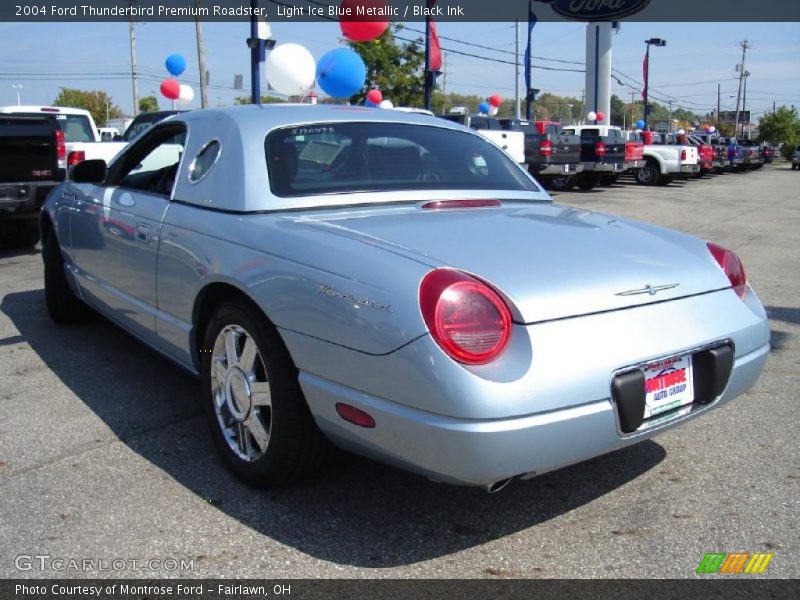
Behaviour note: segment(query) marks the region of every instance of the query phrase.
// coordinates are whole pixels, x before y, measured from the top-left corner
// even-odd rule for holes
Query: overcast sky
[[[625,23],[613,40],[613,63],[617,77],[635,87],[641,88],[641,64],[647,37],[663,37],[668,46],[651,50],[651,84],[655,94],[672,97],[677,105],[704,113],[716,107],[717,81],[722,85],[722,110],[734,108],[737,85],[734,68],[741,58],[739,42],[747,37],[753,46],[747,55],[748,84],[747,105],[756,114],[772,109],[773,103],[800,106],[800,23]],[[17,103],[15,84],[22,84],[21,99],[26,104],[51,104],[61,86],[106,90],[123,110],[130,114],[132,101],[128,23],[1,23],[0,28],[0,105]],[[497,92],[513,102],[515,74],[515,24],[514,23],[439,23],[439,35],[495,49],[489,50],[444,39],[448,91],[486,95]],[[181,80],[196,86],[198,80],[194,22],[178,23],[140,23],[136,26],[140,97],[157,91],[160,79],[166,76],[163,59],[171,52],[184,53],[190,65]],[[249,53],[244,40],[249,34],[248,23],[204,23],[208,68],[211,74],[210,105],[231,103],[232,97],[249,93],[232,89],[235,74],[244,74],[245,88],[249,88]],[[580,63],[585,60],[585,25],[580,23],[539,23],[534,30],[533,55]],[[271,26],[277,41],[305,44],[316,58],[342,43],[337,23],[276,23]],[[534,87],[562,95],[580,96],[584,85],[584,73],[534,69]],[[613,82],[613,92],[630,102],[632,88]],[[581,69],[583,65],[539,60],[534,63],[568,69]],[[459,55],[454,50],[507,61],[495,62]],[[520,25],[520,45],[524,49],[526,24]],[[408,23],[409,29],[422,30],[424,23]],[[406,29],[402,36],[417,37],[421,34]],[[200,106],[198,93],[193,107]],[[161,98],[163,108],[169,103]]]

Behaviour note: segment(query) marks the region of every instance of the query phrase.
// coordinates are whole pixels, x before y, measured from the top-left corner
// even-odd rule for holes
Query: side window
[[[216,163],[221,153],[221,146],[219,140],[212,140],[202,147],[190,165],[188,178],[191,183],[196,183],[200,181],[204,178]]]
[[[470,123],[470,128],[474,130],[487,129],[488,127],[486,119],[479,117],[472,117]]]
[[[178,126],[171,125],[151,132],[136,143],[125,155],[124,159],[114,170],[109,179],[110,184],[125,188],[167,196],[171,195],[183,151],[186,133],[182,125]]]

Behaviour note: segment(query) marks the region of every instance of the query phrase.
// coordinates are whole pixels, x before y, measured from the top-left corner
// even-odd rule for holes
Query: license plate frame
[[[691,353],[656,361],[646,364],[642,368],[645,378],[645,391],[644,420],[662,416],[675,410],[679,411],[684,410],[694,402],[695,396],[693,382],[693,362]]]

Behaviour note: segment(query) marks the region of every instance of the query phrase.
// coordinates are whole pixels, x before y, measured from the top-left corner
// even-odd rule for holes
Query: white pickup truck
[[[507,152],[518,164],[526,164],[525,151],[525,134],[521,131],[508,131],[503,129],[500,123],[496,118],[483,114],[470,114],[463,112],[453,112],[439,116],[447,120],[461,124],[472,129]]]
[[[126,146],[128,142],[102,142],[100,134],[92,117],[88,111],[76,108],[43,106],[15,105],[11,106],[0,107],[0,113],[9,114],[31,114],[40,115],[45,114],[54,116],[64,136],[66,149],[68,167],[87,159],[104,159],[107,163]]]
[[[637,182],[644,185],[667,184],[675,178],[681,178],[686,179],[699,172],[698,153],[696,146],[689,145],[667,144],[666,136],[652,132],[627,132],[628,139],[644,141],[644,151],[645,165],[635,173]]]

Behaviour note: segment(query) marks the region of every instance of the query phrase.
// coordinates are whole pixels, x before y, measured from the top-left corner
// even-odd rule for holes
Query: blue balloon
[[[165,62],[166,70],[172,75],[177,77],[185,71],[186,67],[186,60],[182,55],[175,53],[168,56]]]
[[[645,126],[645,124],[644,120],[640,119],[641,120],[637,120],[635,124],[637,129],[643,129]]]
[[[478,109],[480,113],[488,113],[490,109],[490,105],[488,102],[484,101],[479,104]]]
[[[376,107],[377,105],[371,102],[368,99],[364,101],[364,106],[367,107]]]
[[[321,57],[317,65],[316,77],[320,87],[324,92],[333,97],[340,98],[350,97],[362,89],[366,80],[366,66],[359,54],[348,48],[337,48],[326,53]]]

